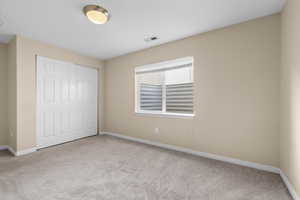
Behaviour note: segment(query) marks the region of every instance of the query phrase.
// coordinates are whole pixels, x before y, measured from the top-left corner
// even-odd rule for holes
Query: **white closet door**
[[[86,67],[82,67],[74,64],[64,62],[43,57],[37,57],[37,144],[38,148],[41,148],[50,146],[97,134],[97,117],[98,77],[98,73],[96,69]]]

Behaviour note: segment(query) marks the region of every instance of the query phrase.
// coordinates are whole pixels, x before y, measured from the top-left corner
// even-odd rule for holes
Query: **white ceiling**
[[[260,17],[280,12],[285,0],[0,0],[0,42],[7,42],[12,34],[17,34],[65,48],[70,49],[82,54],[97,57],[102,59],[106,59],[164,43],[211,30],[227,26]],[[82,8],[88,4],[98,4],[108,9],[112,16],[110,22],[104,25],[96,25],[91,23],[82,13]],[[157,36],[161,39],[153,42],[146,43],[143,39],[150,36]]]

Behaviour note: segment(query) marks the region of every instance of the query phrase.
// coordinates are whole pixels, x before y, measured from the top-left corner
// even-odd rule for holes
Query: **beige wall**
[[[56,47],[32,40],[23,37],[17,36],[17,109],[17,114],[18,120],[17,126],[18,130],[17,135],[17,151],[32,148],[36,146],[36,90],[35,86],[36,76],[36,55],[42,56],[46,57],[79,64],[83,66],[87,66],[92,67],[99,68],[100,77],[103,76],[102,69],[102,61],[98,60],[98,59],[85,56],[81,56],[75,53],[68,50]],[[101,130],[101,115],[99,125]]]
[[[7,123],[8,123],[7,114],[8,110],[7,107],[8,103],[7,98],[8,93],[7,89],[8,83],[7,84],[8,78],[7,80],[8,60],[7,58],[8,54],[8,49],[7,45],[3,44],[0,44],[0,145],[7,145],[8,128]]]
[[[282,169],[296,189],[300,196],[300,28],[299,24],[300,18],[300,11],[299,13],[300,4],[300,0],[288,0],[285,8],[282,13],[282,96],[282,107],[281,120],[282,124],[281,129],[281,146],[280,150],[281,154],[280,159],[281,160],[280,164]]]
[[[16,150],[17,146],[17,140],[16,136],[17,132],[17,45],[16,38],[13,38],[8,45],[8,128],[9,132],[8,137],[8,141],[7,141],[9,146]]]
[[[272,165],[278,167],[279,163],[279,76],[280,50],[280,15],[275,15],[210,32],[116,58],[106,61],[105,66],[105,115],[104,130],[131,136],[189,148],[195,150],[233,157],[239,159]],[[145,116],[137,116],[134,112],[134,67],[147,64],[170,60],[187,56],[194,56],[195,100],[195,108],[196,116],[192,119],[184,119],[164,118]],[[153,133],[156,127],[160,128],[160,134]]]

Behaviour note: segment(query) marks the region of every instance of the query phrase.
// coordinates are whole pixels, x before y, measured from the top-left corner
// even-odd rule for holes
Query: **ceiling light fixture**
[[[96,24],[104,24],[109,20],[110,16],[108,11],[104,8],[100,6],[96,5],[88,5],[84,7],[83,10],[84,13],[90,21]]]

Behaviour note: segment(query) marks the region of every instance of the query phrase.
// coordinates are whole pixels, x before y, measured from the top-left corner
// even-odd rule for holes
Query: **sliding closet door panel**
[[[42,57],[37,57],[37,143],[39,148],[50,146],[97,134],[97,119],[98,85],[98,73],[96,69],[86,67],[82,67],[74,64],[64,62]]]

